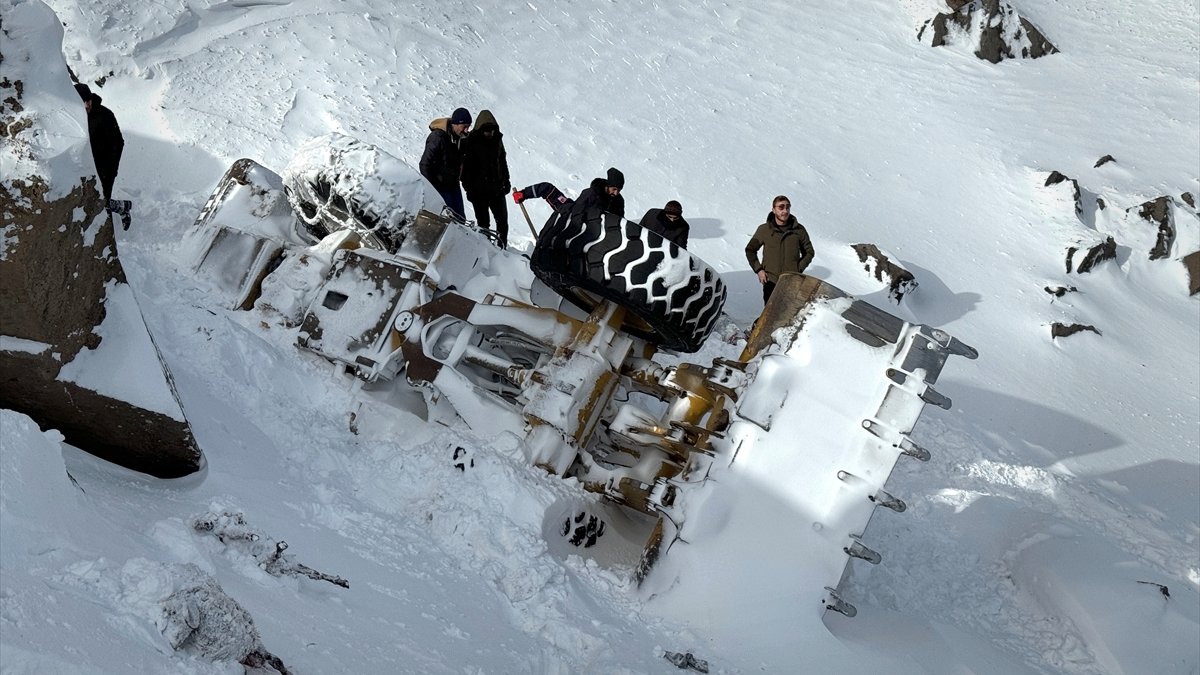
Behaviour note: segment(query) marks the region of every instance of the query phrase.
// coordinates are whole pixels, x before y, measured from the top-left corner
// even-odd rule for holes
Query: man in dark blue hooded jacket
[[[131,200],[112,200],[113,186],[117,175],[124,145],[123,136],[115,116],[110,109],[102,105],[102,98],[91,91],[87,84],[79,83],[74,86],[84,103],[87,112],[90,144],[97,173],[100,180],[108,213],[116,213],[121,216],[124,229],[128,229],[131,221]]]

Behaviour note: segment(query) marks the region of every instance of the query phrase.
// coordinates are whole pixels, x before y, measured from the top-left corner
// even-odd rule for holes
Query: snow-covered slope
[[[14,412],[0,416],[0,668],[5,672],[239,672],[240,666],[170,649],[156,606],[198,566],[251,614],[265,646],[295,672],[675,672],[662,652],[694,652],[716,672],[1193,673],[1200,667],[1200,308],[1178,258],[1200,248],[1200,221],[1180,193],[1200,194],[1200,9],[1193,0],[1140,4],[1029,0],[1016,7],[1062,51],[1049,57],[990,64],[957,47],[930,48],[916,40],[918,26],[945,6],[936,2],[794,3],[654,2],[479,4],[338,2],[51,2],[65,26],[64,56],[79,78],[94,82],[122,124],[127,144],[116,192],[135,201],[134,226],[120,238],[122,259],[209,464],[204,474],[167,482],[136,476],[70,449]],[[526,466],[515,444],[422,420],[419,399],[361,407],[349,383],[249,313],[212,314],[179,243],[224,169],[241,156],[280,170],[304,140],[333,130],[364,139],[415,165],[430,121],[460,106],[491,110],[501,122],[515,184],[549,180],[575,193],[611,165],[624,171],[631,215],[678,198],[692,227],[690,248],[721,271],[730,290],[727,312],[745,327],[762,305],[741,249],[777,194],[787,194],[817,246],[812,273],[912,321],[942,327],[980,350],[979,361],[953,363],[937,386],[955,408],[926,414],[915,433],[934,459],[900,466],[890,486],[910,509],[877,514],[868,533],[884,562],[853,567],[849,587],[860,616],[829,618],[819,635],[773,634],[752,609],[706,621],[727,608],[706,597],[645,598],[632,587],[627,570],[564,554],[546,542],[547,516],[578,497],[577,488]],[[287,541],[290,558],[350,582],[350,588],[266,573],[250,552],[194,530],[195,518],[235,513],[267,538]],[[874,242],[915,275],[920,287],[895,307],[849,246]],[[1156,229],[1134,216],[1140,203],[1171,195],[1177,236],[1168,259],[1149,261]],[[1113,235],[1118,256],[1087,274],[1065,274],[1066,249]],[[722,625],[762,631],[764,648],[749,654]],[[1061,185],[1044,186],[1054,169],[1079,182],[1082,214]],[[1054,322],[1093,324],[1100,332],[1050,339]],[[514,247],[531,246],[515,207],[509,214]],[[451,455],[457,445],[471,449],[475,466],[457,471]],[[7,31],[11,8],[30,0],[0,0]],[[763,616],[789,609],[780,596]],[[1078,289],[1055,298],[1045,286]]]

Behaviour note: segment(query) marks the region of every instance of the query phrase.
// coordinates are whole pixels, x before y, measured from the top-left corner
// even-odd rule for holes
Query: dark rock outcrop
[[[1098,335],[1102,335],[1100,331],[1092,325],[1080,324],[1076,323],[1068,324],[1060,323],[1056,322],[1051,325],[1051,335],[1052,339],[1073,335],[1082,331],[1089,331]]]
[[[200,465],[200,454],[187,423],[60,379],[60,370],[86,349],[96,349],[101,342],[94,330],[105,318],[106,284],[126,282],[118,257],[111,220],[106,220],[89,244],[83,237],[82,228],[100,214],[102,198],[90,178],[61,199],[45,200],[47,187],[41,180],[0,182],[0,229],[8,228],[14,240],[0,264],[0,309],[4,316],[0,334],[36,345],[27,350],[0,350],[0,405],[26,414],[44,428],[55,428],[63,432],[66,442],[115,463],[156,476],[175,477],[194,472]]]
[[[1110,154],[1102,157],[1095,163],[1094,168],[1098,168],[1107,163],[1116,161],[1114,157]]]
[[[992,63],[1014,58],[1039,58],[1059,51],[1042,33],[1038,28],[1018,14],[1013,7],[999,0],[974,0],[966,3],[961,0],[947,0],[947,5],[952,12],[939,14],[925,23],[918,32],[918,40],[924,40],[928,29],[931,46],[938,47],[969,40],[975,48],[975,55]]]
[[[1089,248],[1074,271],[1080,274],[1089,272],[1098,264],[1116,257],[1116,241],[1110,236],[1103,241]],[[1073,246],[1068,248],[1066,258],[1066,273],[1072,273],[1075,254],[1083,249]]]
[[[1077,180],[1068,177],[1057,171],[1052,171],[1048,176],[1044,184],[1045,187],[1050,187],[1063,182],[1069,182],[1073,190],[1072,194],[1075,207],[1076,216],[1083,214],[1081,195],[1081,191]]]
[[[1188,274],[1189,282],[1189,296],[1196,295],[1200,290],[1200,249],[1183,257],[1182,261]]]
[[[1184,201],[1188,206],[1192,208],[1196,208],[1196,202],[1195,198],[1191,192],[1183,192],[1180,196],[1182,201]]]
[[[162,402],[149,397],[139,405],[86,387],[63,375],[64,367],[102,347],[97,329],[102,322],[124,320],[124,314],[106,315],[114,307],[126,308],[134,301],[119,260],[112,220],[103,218],[103,203],[91,165],[72,167],[58,159],[51,164],[38,155],[44,148],[35,135],[70,139],[81,125],[55,129],[42,128],[69,118],[65,110],[28,110],[22,74],[36,75],[39,88],[61,85],[63,105],[80,105],[67,77],[64,63],[34,63],[24,36],[10,34],[4,43],[6,76],[0,86],[0,131],[5,139],[0,151],[18,170],[0,177],[0,231],[4,232],[0,262],[0,406],[26,414],[43,428],[59,429],[69,444],[129,468],[165,478],[190,474],[202,466],[202,457],[189,428],[160,355],[149,348],[148,363],[141,363],[142,352],[127,353],[129,377],[161,377]],[[40,13],[51,29],[34,32],[39,38],[61,29],[49,8],[26,5],[20,11]],[[122,335],[131,340],[139,336],[152,345],[139,312],[129,325],[122,324]],[[86,149],[77,156],[90,156]]]
[[[898,304],[906,294],[916,290],[918,284],[913,275],[892,261],[873,244],[855,244],[851,246],[858,256],[860,262],[864,263],[864,269],[876,279],[888,284],[889,296]]]
[[[1158,260],[1168,257],[1175,240],[1176,232],[1173,220],[1172,201],[1169,196],[1162,196],[1139,205],[1138,216],[1158,226],[1158,231],[1155,245],[1149,253],[1150,260]]]
[[[1053,287],[1047,286],[1043,288],[1047,293],[1055,296],[1056,297],[1061,297],[1070,292],[1077,292],[1077,288],[1073,286],[1069,287],[1059,286]]]

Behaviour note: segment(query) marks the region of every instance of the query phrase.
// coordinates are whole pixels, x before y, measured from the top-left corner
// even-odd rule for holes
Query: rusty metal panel
[[[346,250],[338,253],[330,270],[304,315],[298,340],[300,346],[351,367],[362,379],[373,380],[380,376],[389,377],[393,374],[382,369],[395,348],[390,339],[391,326],[409,282],[419,273],[383,256],[372,253]]]

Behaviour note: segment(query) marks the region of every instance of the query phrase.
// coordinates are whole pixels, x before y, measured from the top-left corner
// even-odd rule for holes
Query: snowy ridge
[[[646,0],[588,7],[563,2],[494,7],[449,0],[400,12],[366,1],[192,4],[49,1],[65,26],[62,55],[120,119],[127,143],[117,196],[136,201],[134,227],[120,235],[122,262],[209,463],[200,475],[160,482],[91,459],[24,417],[0,410],[0,672],[126,673],[242,673],[238,663],[172,649],[160,601],[204,573],[254,620],[262,645],[296,673],[680,673],[664,653],[695,653],[713,672],[1191,674],[1200,668],[1200,302],[1189,296],[1181,258],[1200,247],[1200,220],[1180,196],[1200,195],[1200,10],[1193,1],[1148,4],[1030,0],[1015,5],[1061,52],[992,65],[959,48],[933,48],[916,40],[916,30],[945,4],[872,0],[853,10],[833,4],[770,1],[752,6],[703,1],[680,7]],[[221,174],[246,156],[278,171],[307,139],[340,132],[379,146],[415,167],[430,120],[461,106],[494,111],[504,131],[515,185],[550,180],[572,194],[609,166],[621,168],[630,218],[677,198],[689,217],[691,250],[721,273],[729,292],[720,336],[735,340],[763,306],[741,249],[776,193],[790,196],[818,255],[809,272],[907,320],[945,329],[980,350],[979,361],[955,363],[937,385],[955,407],[925,415],[914,431],[932,460],[898,464],[887,486],[908,508],[903,514],[880,511],[863,538],[885,555],[880,565],[854,564],[846,582],[860,613],[853,620],[801,607],[750,577],[702,579],[716,596],[743,586],[759,603],[724,615],[703,614],[701,598],[660,590],[653,599],[630,582],[631,563],[599,559],[554,538],[562,515],[591,501],[577,486],[530,468],[509,437],[475,435],[452,417],[426,420],[428,406],[420,395],[383,401],[364,395],[353,377],[295,345],[298,328],[280,328],[264,308],[247,312],[206,310],[211,289],[195,281],[185,236]],[[271,576],[253,558],[219,545],[190,524],[215,509],[239,512],[311,568],[348,579],[348,590],[316,579]],[[36,0],[3,0],[5,76],[21,47],[39,62],[53,63],[61,25]],[[25,85],[59,118],[63,152],[86,153],[86,124],[64,72]],[[713,491],[704,527],[740,526],[769,542],[771,530],[795,524],[781,510],[725,502],[735,491]],[[921,283],[897,305],[862,269],[851,243],[876,243]],[[1066,248],[1095,235],[1113,236],[1118,256],[1083,275],[1065,272]],[[1176,236],[1169,256],[1150,260],[1157,227],[1136,216],[1141,203],[1171,198]],[[517,209],[509,211],[512,249],[529,252],[532,240]],[[1101,331],[1050,340],[1048,324],[1093,323]],[[1043,185],[1052,170],[1079,181],[1083,213],[1076,214],[1067,184]],[[687,360],[704,363],[739,347],[712,340]],[[268,289],[279,313],[301,289]],[[529,217],[540,227],[548,211],[532,203]],[[1042,289],[1075,286],[1059,298]]]

